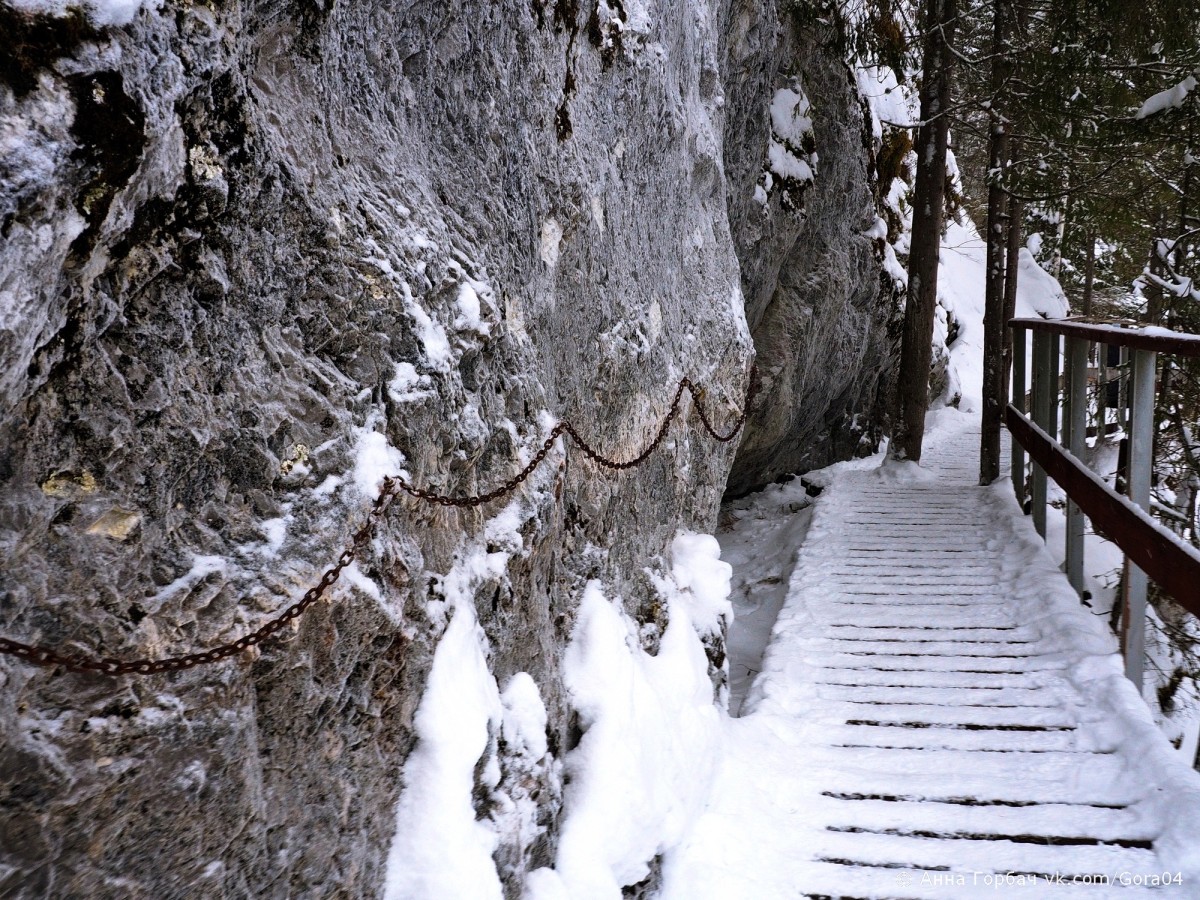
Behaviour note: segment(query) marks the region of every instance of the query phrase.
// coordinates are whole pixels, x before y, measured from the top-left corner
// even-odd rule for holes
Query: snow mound
[[[555,871],[532,872],[526,887],[526,900],[621,900],[623,886],[638,883],[650,874],[650,861],[678,846],[705,804],[721,753],[720,716],[714,704],[707,659],[685,602],[668,596],[669,622],[656,655],[647,654],[638,643],[636,624],[591,581],[585,589],[573,638],[564,657],[563,676],[585,733],[567,758],[568,788]],[[705,542],[684,542],[684,560],[702,558],[712,574],[711,550]],[[701,588],[711,601],[717,589],[711,584]]]
[[[437,897],[446,900],[500,900],[503,894],[492,856],[498,840],[495,831],[476,818],[473,802],[476,766],[503,716],[501,700],[484,654],[485,637],[469,604],[458,606],[435,652],[427,688],[413,721],[419,741],[404,768],[405,789],[398,805],[396,834],[389,852],[384,900],[407,900]]]
[[[1064,291],[1057,280],[1040,266],[1029,249],[1023,247],[1020,251],[1019,262],[1017,306],[1017,317],[1041,316],[1047,318],[1063,318],[1069,314],[1069,303]]]
[[[671,574],[679,590],[678,598],[686,607],[692,622],[701,633],[720,634],[724,626],[732,617],[732,608],[729,597],[732,574],[732,567],[720,559],[721,548],[716,538],[710,535],[684,532],[676,536],[671,549],[672,565]]]

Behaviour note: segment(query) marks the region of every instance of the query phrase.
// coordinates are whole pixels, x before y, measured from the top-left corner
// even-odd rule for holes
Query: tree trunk
[[[897,413],[891,452],[895,458],[920,461],[926,412],[929,404],[929,377],[937,291],[937,278],[943,218],[949,120],[947,114],[952,98],[953,55],[949,48],[957,20],[957,0],[926,0],[924,10],[925,36],[921,98],[921,124],[917,139],[917,168],[913,202],[913,223],[909,262],[909,279],[898,380]]]
[[[1005,0],[993,0],[993,23],[992,100],[989,142],[989,181],[986,236],[987,241],[983,354],[983,400],[980,454],[980,484],[989,485],[1000,477],[1001,431],[1004,393],[1005,295],[1009,219],[1006,208],[1007,195],[1004,186],[1004,170],[1008,160],[1009,125],[1006,115],[1006,104],[1001,101],[1008,75],[1006,36],[1007,5]]]
[[[1095,230],[1089,228],[1087,244],[1088,249],[1085,261],[1085,275],[1082,300],[1082,316],[1087,317],[1093,316],[1096,245],[1097,240]]]
[[[1010,378],[1013,353],[1013,334],[1006,324],[1016,315],[1016,299],[1020,253],[1023,243],[1023,228],[1024,202],[1016,195],[1008,194],[1008,224],[1007,261],[1004,288],[1003,336],[1004,340],[1004,371],[1001,379],[1002,397],[1001,405],[1002,411],[1010,398]],[[1015,158],[1017,154],[1018,140],[1015,136],[1010,141],[1010,159]]]
[[[1166,275],[1165,262],[1160,252],[1160,242],[1165,231],[1163,215],[1161,209],[1154,221],[1154,230],[1149,252],[1148,269],[1152,275],[1162,278]],[[1147,298],[1146,324],[1160,325],[1165,306],[1165,292],[1160,282],[1156,280],[1149,280],[1144,291]]]
[[[1088,364],[1092,366],[1093,358],[1097,366],[1096,389],[1096,405],[1095,409],[1097,442],[1095,447],[1099,448],[1105,436],[1107,391],[1105,373],[1107,366],[1106,345],[1099,345],[1094,342],[1088,342]],[[1097,238],[1094,228],[1089,226],[1087,234],[1083,293],[1081,304],[1082,315],[1087,319],[1094,315],[1094,290]]]

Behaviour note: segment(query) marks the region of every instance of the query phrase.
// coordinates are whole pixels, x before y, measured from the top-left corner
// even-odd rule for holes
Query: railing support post
[[[1049,360],[1050,370],[1050,414],[1047,430],[1050,435],[1061,442],[1061,437],[1063,433],[1060,414],[1062,410],[1061,396],[1062,392],[1062,360],[1061,356],[1063,339],[1059,334],[1049,334],[1051,345]]]
[[[1130,388],[1130,414],[1127,495],[1132,502],[1148,511],[1150,504],[1150,487],[1153,458],[1155,374],[1157,354],[1152,351],[1135,349],[1132,354],[1132,382]],[[1146,573],[1127,559],[1124,578],[1122,647],[1124,654],[1126,675],[1140,691],[1143,682],[1147,585]]]
[[[1022,328],[1013,328],[1012,339],[1013,358],[1012,365],[1012,379],[1011,402],[1019,412],[1026,413],[1026,351],[1027,331]],[[1018,505],[1023,508],[1025,500],[1025,452],[1023,447],[1015,436],[1010,435],[1011,449],[1011,476]]]
[[[1048,333],[1035,331],[1033,341],[1033,421],[1053,437],[1056,430],[1050,426],[1051,408],[1051,360],[1052,346],[1051,337]],[[1036,461],[1033,466],[1031,511],[1034,525],[1039,535],[1045,538],[1046,534],[1047,477],[1044,469]]]
[[[1122,347],[1117,353],[1117,424],[1128,437],[1129,431],[1129,347]]]
[[[1088,342],[1078,337],[1066,337],[1068,372],[1068,401],[1065,425],[1067,450],[1077,459],[1083,459],[1086,442]],[[1082,595],[1084,587],[1084,543],[1085,523],[1083,514],[1076,502],[1068,498],[1066,538],[1066,573],[1069,581],[1076,592]]]

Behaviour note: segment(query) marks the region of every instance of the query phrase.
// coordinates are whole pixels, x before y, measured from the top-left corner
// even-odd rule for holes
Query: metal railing
[[[1006,423],[1012,437],[1012,478],[1018,499],[1023,502],[1026,494],[1026,452],[1032,462],[1031,513],[1038,533],[1047,537],[1047,479],[1052,478],[1067,495],[1066,574],[1073,587],[1082,594],[1084,587],[1084,550],[1085,516],[1125,553],[1121,618],[1121,642],[1126,674],[1140,689],[1143,676],[1148,578],[1152,580],[1190,612],[1200,616],[1200,551],[1151,518],[1150,492],[1154,457],[1156,370],[1158,353],[1200,358],[1200,336],[1154,327],[1127,326],[1074,319],[1011,319],[1013,334],[1012,401],[1006,409]],[[1100,360],[1107,376],[1106,347],[1121,347],[1121,367],[1128,359],[1129,387],[1120,391],[1119,420],[1128,413],[1124,496],[1108,484],[1083,461],[1087,433],[1089,344],[1101,344]],[[1060,433],[1060,358],[1066,362]],[[1028,366],[1025,332],[1032,332],[1032,367]],[[1097,440],[1106,430],[1106,415],[1100,414]],[[1032,391],[1026,392],[1026,368],[1032,368]],[[1101,409],[1108,398],[1100,396]]]

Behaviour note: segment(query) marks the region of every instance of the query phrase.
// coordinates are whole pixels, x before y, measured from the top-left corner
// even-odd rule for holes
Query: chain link
[[[401,476],[389,476],[384,479],[378,496],[367,511],[364,523],[354,534],[335,562],[299,600],[256,630],[234,641],[203,651],[159,659],[122,660],[108,657],[96,658],[23,643],[0,637],[0,655],[9,655],[40,667],[56,667],[71,673],[117,675],[149,675],[181,671],[217,662],[239,654],[270,639],[321,599],[374,535],[376,526],[399,490],[427,503],[456,508],[474,508],[512,493],[539,468],[557,440],[564,434],[592,461],[605,468],[620,471],[639,466],[660,446],[679,411],[684,391],[688,391],[695,402],[695,409],[705,430],[717,441],[724,443],[732,440],[744,425],[760,386],[756,365],[752,366],[743,408],[728,432],[722,434],[714,428],[703,406],[704,390],[685,377],[679,382],[668,411],[651,443],[636,456],[623,461],[605,456],[590,445],[570,422],[564,420],[557,423],[528,464],[515,475],[490,492],[462,497],[453,497],[417,487]]]

